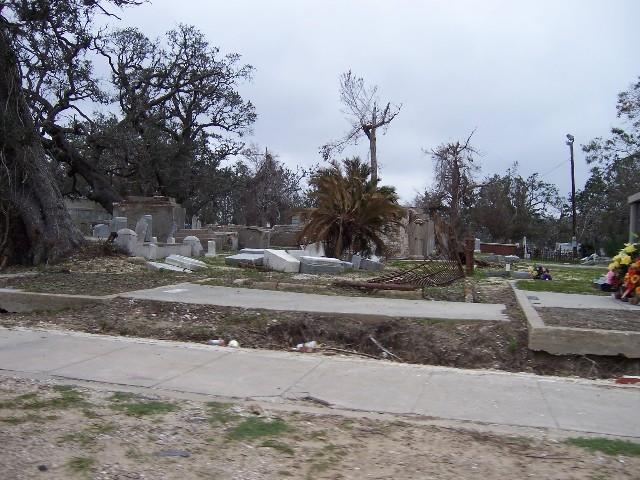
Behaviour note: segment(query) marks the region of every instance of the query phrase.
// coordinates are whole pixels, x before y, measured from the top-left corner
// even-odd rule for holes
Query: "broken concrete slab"
[[[183,268],[175,265],[164,263],[149,261],[151,262],[146,262],[147,267],[153,270],[163,270],[181,272],[188,273],[192,273],[192,271],[186,268]]]
[[[207,268],[207,264],[201,261],[197,260],[187,257],[179,255],[171,255],[167,257],[164,262],[179,267],[194,270],[205,268]]]
[[[300,270],[300,261],[293,257],[283,250],[266,249],[264,252],[264,265],[268,268],[275,271],[290,273],[298,273]]]
[[[343,272],[345,268],[342,260],[332,258],[308,256],[300,256],[300,272],[303,273],[313,274],[328,273],[334,274]]]
[[[243,248],[237,253],[242,254],[249,254],[260,255],[264,255],[265,249],[247,248]]]
[[[309,253],[304,250],[300,249],[289,249],[291,250],[286,250],[287,253],[298,260],[299,260],[301,256],[309,255],[307,254]]]
[[[264,262],[264,254],[258,254],[241,253],[225,257],[225,264],[232,266],[250,265],[257,266],[262,266]]]
[[[366,259],[362,258],[360,262],[360,269],[370,271],[380,271],[384,269],[384,264],[381,263],[381,262],[370,259]]]
[[[530,279],[533,277],[527,272],[517,271],[513,271],[515,272],[512,272],[512,278],[517,279]]]

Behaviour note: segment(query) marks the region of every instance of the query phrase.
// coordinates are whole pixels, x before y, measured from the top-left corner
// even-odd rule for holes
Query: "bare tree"
[[[350,143],[356,143],[364,134],[369,142],[371,169],[371,181],[375,184],[378,179],[378,168],[376,142],[377,138],[377,130],[381,128],[385,133],[387,127],[400,111],[402,105],[394,105],[389,102],[381,104],[377,92],[378,86],[367,88],[362,78],[355,75],[350,70],[340,76],[340,97],[351,125],[349,132],[339,140],[323,145],[320,150],[324,160],[330,159],[334,152],[340,153]]]
[[[432,187],[425,192],[423,203],[425,210],[433,216],[441,216],[447,224],[447,240],[449,251],[456,252],[459,240],[469,233],[468,228],[469,223],[468,218],[469,210],[473,203],[475,189],[479,186],[475,180],[474,175],[479,169],[478,165],[474,163],[474,158],[477,152],[470,142],[474,132],[472,132],[464,142],[457,141],[439,145],[436,149],[425,150],[425,154],[430,154],[434,163],[434,171],[435,177]]]

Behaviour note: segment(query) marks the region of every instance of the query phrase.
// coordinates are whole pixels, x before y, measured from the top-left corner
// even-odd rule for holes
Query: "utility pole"
[[[574,158],[574,153],[573,148],[574,140],[574,136],[570,134],[567,134],[567,144],[570,150],[571,171],[572,193],[571,191],[572,214],[572,243],[573,259],[575,260],[577,257],[577,247],[576,224],[576,215],[575,192],[575,181]]]

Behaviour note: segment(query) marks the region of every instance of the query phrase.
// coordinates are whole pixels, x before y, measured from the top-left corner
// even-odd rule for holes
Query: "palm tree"
[[[306,224],[300,235],[301,240],[310,243],[325,241],[327,253],[339,259],[345,251],[371,253],[373,245],[376,251],[385,252],[384,236],[396,229],[405,211],[398,203],[398,197],[393,187],[385,186],[377,187],[378,181],[371,181],[371,168],[362,162],[358,157],[342,160],[342,167],[338,162],[332,161],[329,167],[321,169],[311,177],[310,184],[312,189],[309,195],[314,206],[305,216]]]

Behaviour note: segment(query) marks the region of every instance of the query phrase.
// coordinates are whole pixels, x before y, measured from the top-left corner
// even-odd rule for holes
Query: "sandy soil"
[[[0,430],[2,478],[8,480],[43,478],[50,479],[243,479],[440,479],[546,478],[561,479],[638,479],[640,458],[594,453],[555,440],[505,436],[423,425],[404,419],[385,421],[304,413],[274,413],[257,406],[208,403],[100,391],[79,387],[62,387],[49,382],[3,377],[0,386]]]
[[[616,310],[607,310],[601,309],[595,310],[555,308],[541,308],[537,309],[546,325],[582,328],[629,331],[640,331],[640,306],[637,312]]]

